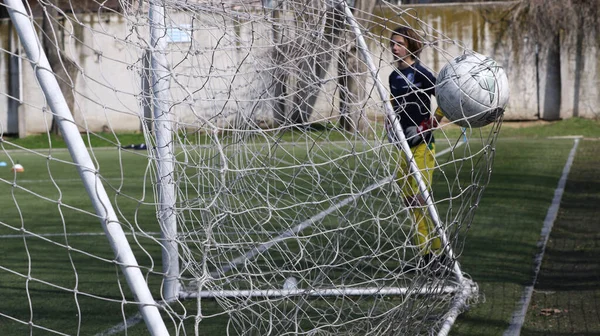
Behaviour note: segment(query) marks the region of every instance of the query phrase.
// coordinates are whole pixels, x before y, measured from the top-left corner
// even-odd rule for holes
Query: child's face
[[[407,42],[405,38],[403,36],[399,35],[394,35],[391,39],[390,44],[391,50],[395,61],[404,60],[409,57],[410,53],[407,48]]]

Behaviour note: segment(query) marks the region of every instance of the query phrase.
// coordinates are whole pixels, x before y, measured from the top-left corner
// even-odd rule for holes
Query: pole
[[[76,166],[96,212],[100,219],[103,229],[135,299],[139,304],[140,311],[151,334],[156,335],[169,335],[156,303],[152,297],[150,291],[116,215],[83,140],[75,123],[72,115],[32,25],[32,20],[28,15],[21,0],[5,0],[6,7],[30,62],[50,108],[59,118],[58,125],[68,147],[69,152]]]
[[[159,206],[158,213],[158,218],[161,231],[162,257],[164,277],[163,282],[163,299],[167,302],[177,300],[179,291],[179,269],[178,246],[176,241],[177,227],[175,211],[174,152],[173,140],[174,126],[168,104],[169,98],[169,82],[170,74],[165,53],[167,42],[164,5],[161,0],[151,0],[149,13],[150,35],[150,62],[152,97],[154,116],[154,132],[156,140],[157,179],[158,199]]]
[[[384,104],[385,113],[392,122],[393,130],[400,141],[401,150],[406,154],[411,172],[417,181],[420,193],[426,202],[428,210],[446,254],[451,260],[455,260],[455,256],[445,232],[442,227],[441,222],[432,198],[417,166],[399,121],[395,116],[390,100],[388,98],[389,94],[387,92],[378,76],[378,71],[370,55],[365,41],[359,26],[354,17],[351,10],[346,1],[340,1],[346,15],[346,19],[351,27],[357,39],[357,46],[371,74],[371,76],[374,80],[377,91]],[[453,272],[458,283],[462,283],[464,278],[460,269],[458,262],[454,262]]]

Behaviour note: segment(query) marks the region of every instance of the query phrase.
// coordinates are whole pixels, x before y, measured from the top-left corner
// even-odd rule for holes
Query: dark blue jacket
[[[389,84],[392,98],[391,102],[394,109],[407,138],[411,135],[407,133],[412,133],[414,129],[408,129],[418,126],[425,120],[431,117],[432,114],[430,110],[431,96],[436,92],[434,87],[436,80],[432,72],[423,66],[419,62],[415,62],[412,66],[402,70],[396,69],[389,75]],[[432,131],[422,134],[424,140],[428,143],[434,142]]]

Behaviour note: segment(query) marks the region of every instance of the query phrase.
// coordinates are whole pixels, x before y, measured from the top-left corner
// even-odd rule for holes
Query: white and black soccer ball
[[[509,91],[508,80],[503,68],[493,59],[477,53],[471,52],[457,57],[444,66],[437,76],[435,93],[438,105],[446,117],[451,121],[463,127],[482,127],[495,121],[503,114],[509,99]]]

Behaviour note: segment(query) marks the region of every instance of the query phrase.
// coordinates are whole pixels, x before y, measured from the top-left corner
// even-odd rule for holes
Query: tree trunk
[[[274,98],[272,105],[273,115],[275,126],[280,126],[286,124],[286,108],[285,97],[287,93],[287,86],[288,76],[286,71],[282,70],[281,66],[275,66],[272,71],[271,78],[271,97]],[[283,2],[277,1],[273,8],[272,15],[274,24],[272,29],[273,33],[273,39],[274,43],[277,47],[273,48],[273,61],[275,65],[280,65],[285,61],[286,47],[281,29],[278,25],[279,20],[282,19],[283,11]]]
[[[149,132],[153,132],[153,110],[152,93],[151,86],[152,88],[151,70],[150,72],[151,64],[151,50],[145,50],[143,56],[143,61],[141,78],[142,94],[142,102],[143,118],[141,118],[140,127],[140,131],[144,132],[146,130]]]
[[[581,20],[577,27],[576,40],[575,52],[574,89],[573,112],[573,117],[579,117],[579,106],[581,87],[582,77],[584,65],[583,45],[584,33],[584,22],[585,21]]]
[[[307,57],[301,57],[295,70],[296,78],[290,78],[290,73],[284,70],[278,71],[274,70],[272,75],[273,83],[271,90],[274,97],[281,97],[287,93],[288,85],[295,85],[292,106],[287,105],[281,99],[276,101],[273,107],[274,120],[276,124],[305,125],[310,122],[318,96],[322,88],[323,80],[326,76],[336,52],[339,48],[340,36],[346,26],[345,16],[341,6],[327,8],[325,29],[323,35],[315,41],[297,40],[295,45],[284,39],[274,26],[273,34],[276,47],[273,52],[273,59],[276,64],[290,58],[296,58],[299,52],[305,53]],[[363,106],[365,95],[364,84],[366,80],[366,66],[359,56],[355,43],[351,43],[345,50],[338,51],[338,71],[340,76],[338,82],[340,90],[340,124],[346,129],[351,131],[358,130],[367,124]],[[368,0],[358,0],[354,2],[356,18],[360,24],[372,11],[377,2]],[[304,18],[298,18],[296,29],[300,31],[307,30],[302,24],[313,24],[311,14]],[[274,21],[277,22],[282,11],[276,8],[273,12]],[[354,40],[355,38],[351,32],[347,38]],[[313,17],[322,17],[318,14],[312,13]]]
[[[63,53],[64,47],[64,28],[58,23],[59,19],[56,8],[56,0],[52,0],[50,5],[46,6],[46,14],[44,15],[42,24],[43,36],[42,42],[44,51],[48,59],[50,65],[58,81],[59,86],[71,112],[74,113],[74,93],[73,91],[78,70],[77,64]],[[53,134],[59,134],[58,117],[53,115],[50,131]]]
[[[554,43],[549,44],[548,49],[546,63],[546,78],[543,111],[542,119],[547,120],[560,120],[561,96],[561,68],[560,45],[560,35],[558,32],[554,38]]]
[[[296,89],[293,100],[293,105],[289,117],[289,123],[296,125],[306,125],[309,121],[313,113],[315,104],[328,68],[330,67],[334,52],[339,44],[339,36],[344,23],[344,15],[340,10],[340,6],[326,8],[326,24],[322,38],[314,42],[302,41],[300,50],[308,50],[308,55],[300,60]],[[304,28],[300,25],[296,28],[301,30]]]
[[[367,77],[367,67],[360,55],[355,43],[349,49],[339,54],[338,70],[340,90],[340,126],[346,130],[352,132],[357,131],[362,132],[367,131],[368,127],[367,117],[364,109],[365,105],[366,94],[365,85]],[[357,21],[361,24],[373,10],[376,2],[369,0],[356,0],[353,12]],[[353,35],[351,38],[356,39]]]

